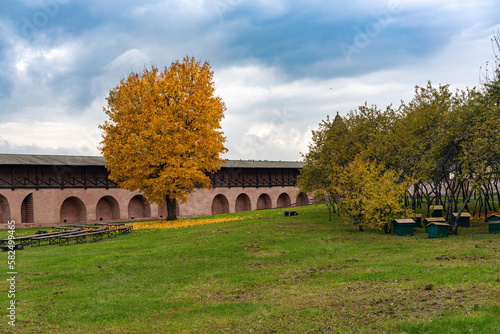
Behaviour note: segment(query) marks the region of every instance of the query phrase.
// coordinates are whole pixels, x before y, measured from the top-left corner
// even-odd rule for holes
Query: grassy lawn
[[[1,283],[0,304],[3,310],[0,333],[339,333],[500,333],[500,234],[488,234],[486,225],[461,228],[458,235],[440,239],[429,239],[422,228],[413,237],[400,237],[373,230],[358,233],[357,228],[343,224],[338,218],[329,223],[327,210],[322,206],[298,208],[299,216],[283,217],[283,210],[266,210],[219,216],[224,217],[240,216],[241,220],[173,229],[137,230],[130,234],[83,245],[30,247],[16,253],[16,328],[9,328],[7,315],[9,285],[5,279]],[[5,277],[8,271],[6,253],[1,253]],[[34,232],[20,230],[18,235]],[[6,231],[0,231],[0,237],[6,237]]]

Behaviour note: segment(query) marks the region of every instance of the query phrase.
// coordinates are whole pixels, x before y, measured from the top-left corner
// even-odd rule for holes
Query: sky
[[[347,1],[325,0],[1,0],[0,8],[0,153],[87,155],[100,155],[101,132],[98,127],[108,118],[103,111],[109,91],[132,72],[140,72],[152,66],[162,68],[186,56],[209,62],[214,73],[216,93],[228,107],[221,125],[226,138],[226,159],[301,161],[311,141],[312,133],[327,116],[344,115],[366,103],[383,109],[391,104],[395,107],[413,98],[415,86],[449,84],[453,90],[477,86],[493,59],[492,35],[500,29],[500,0],[357,0]]]

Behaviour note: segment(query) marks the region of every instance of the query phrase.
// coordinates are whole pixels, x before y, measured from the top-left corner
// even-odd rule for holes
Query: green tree
[[[298,185],[304,192],[311,192],[320,190],[326,194],[330,217],[331,218],[332,211],[335,211],[337,206],[337,200],[340,194],[332,181],[330,176],[338,166],[342,166],[348,163],[351,152],[345,151],[350,149],[346,139],[348,131],[343,119],[338,114],[333,121],[328,117],[319,124],[318,130],[312,132],[313,138],[312,142],[309,146],[309,152],[304,155],[305,164],[298,179]]]
[[[489,69],[486,67],[487,74],[485,75],[484,84],[486,95],[493,100],[496,105],[500,105],[500,32],[494,32],[492,39],[494,62],[492,67],[493,71],[493,74],[491,78],[488,74]]]
[[[451,130],[447,135],[457,148],[457,154],[453,166],[453,172],[452,187],[450,192],[453,197],[458,191],[458,187],[454,185],[464,181],[470,185],[468,193],[463,193],[463,204],[458,212],[459,216],[468,203],[474,191],[484,192],[488,197],[493,196],[488,189],[492,181],[490,176],[497,176],[500,169],[500,106],[490,97],[475,90],[469,90],[455,96],[454,106],[448,122]],[[458,225],[453,221],[454,225],[453,232],[457,233]],[[451,128],[451,124],[456,124],[455,128]],[[492,182],[497,182],[496,178]]]
[[[208,62],[202,63],[186,56],[182,62],[177,60],[160,72],[158,68],[145,69],[142,74],[132,73],[109,92],[107,99],[108,105],[103,111],[110,117],[100,128],[104,131],[100,149],[106,160],[106,166],[110,173],[110,179],[116,182],[125,189],[142,191],[149,201],[167,205],[168,220],[176,220],[176,201],[186,201],[188,194],[198,187],[210,187],[210,180],[207,174],[217,172],[224,161],[219,156],[227,150],[224,146],[225,139],[220,128],[220,122],[224,116],[225,106],[222,100],[214,95],[213,73]]]
[[[351,112],[345,117],[336,116],[333,121],[328,117],[320,123],[318,130],[313,131],[312,142],[309,146],[309,152],[304,155],[305,165],[302,170],[298,183],[302,190],[310,192],[320,190],[327,194],[330,215],[338,206],[338,201],[342,195],[339,189],[335,176],[360,154],[369,159],[375,159],[378,154],[375,150],[370,150],[378,145],[372,143],[389,127],[389,120],[392,109],[388,108],[385,114],[374,106],[368,107],[366,104]],[[369,154],[366,152],[374,152]]]

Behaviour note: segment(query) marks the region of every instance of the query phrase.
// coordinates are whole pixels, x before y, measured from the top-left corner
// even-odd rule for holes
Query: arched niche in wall
[[[251,209],[251,201],[248,195],[244,193],[242,193],[236,198],[235,207],[235,212],[239,212],[252,210]]]
[[[272,207],[272,203],[271,199],[269,195],[264,193],[259,196],[257,203],[257,208],[258,210],[265,209],[271,209]]]
[[[135,195],[130,201],[128,207],[128,215],[129,219],[135,219],[148,218],[151,216],[150,209],[150,205],[146,203],[145,198],[141,195]]]
[[[224,195],[220,194],[216,195],[218,196],[215,196],[212,202],[212,215],[220,214],[225,213],[229,213],[229,203],[227,199]]]
[[[99,221],[105,221],[116,220],[120,219],[120,212],[119,205],[115,198],[111,196],[103,196],[98,202],[96,208],[96,219]]]
[[[309,205],[309,200],[308,196],[304,193],[300,193],[297,197],[296,202],[297,206]]]
[[[22,203],[21,208],[21,223],[24,224],[34,224],[34,212],[33,197],[33,193],[31,193],[25,197]]]
[[[83,202],[77,197],[72,196],[67,198],[62,204],[60,210],[60,221],[65,224],[81,223],[87,221],[87,214],[85,206]]]
[[[11,218],[10,207],[7,198],[2,195],[0,195],[0,218],[2,222],[2,224],[7,224],[8,220],[9,222]]]
[[[291,205],[291,201],[290,197],[287,193],[283,193],[279,195],[277,202],[277,207],[279,208],[288,207]]]

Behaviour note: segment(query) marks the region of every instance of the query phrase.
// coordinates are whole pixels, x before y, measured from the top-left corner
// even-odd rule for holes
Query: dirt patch
[[[290,251],[286,251],[270,250],[258,250],[260,251],[255,251],[254,254],[255,255],[259,257],[271,257],[283,255],[292,253]]]
[[[373,332],[377,332],[377,324],[391,319],[412,322],[429,321],[448,311],[454,312],[458,315],[473,314],[475,305],[487,304],[493,300],[500,300],[500,290],[489,287],[461,287],[453,288],[436,285],[431,289],[426,289],[426,285],[411,287],[404,283],[393,281],[365,281],[363,282],[352,282],[334,287],[329,291],[320,291],[304,293],[293,297],[288,296],[288,307],[302,308],[313,307],[322,309],[330,316],[336,319],[336,328],[359,326],[363,328],[373,328]],[[306,271],[303,276],[312,275],[315,273]],[[333,329],[329,332],[339,332]]]
[[[193,298],[200,301],[213,301],[218,303],[223,302],[239,301],[253,299],[259,299],[261,295],[259,286],[257,285],[251,286],[237,285],[228,285],[215,280],[207,284],[192,288],[187,291],[184,298]]]
[[[300,281],[306,280],[325,273],[330,272],[341,270],[341,268],[335,267],[331,265],[327,265],[329,266],[324,266],[315,268],[311,268],[299,270],[295,270],[289,275],[287,275],[287,278],[282,281],[283,284],[287,284],[296,283]]]

